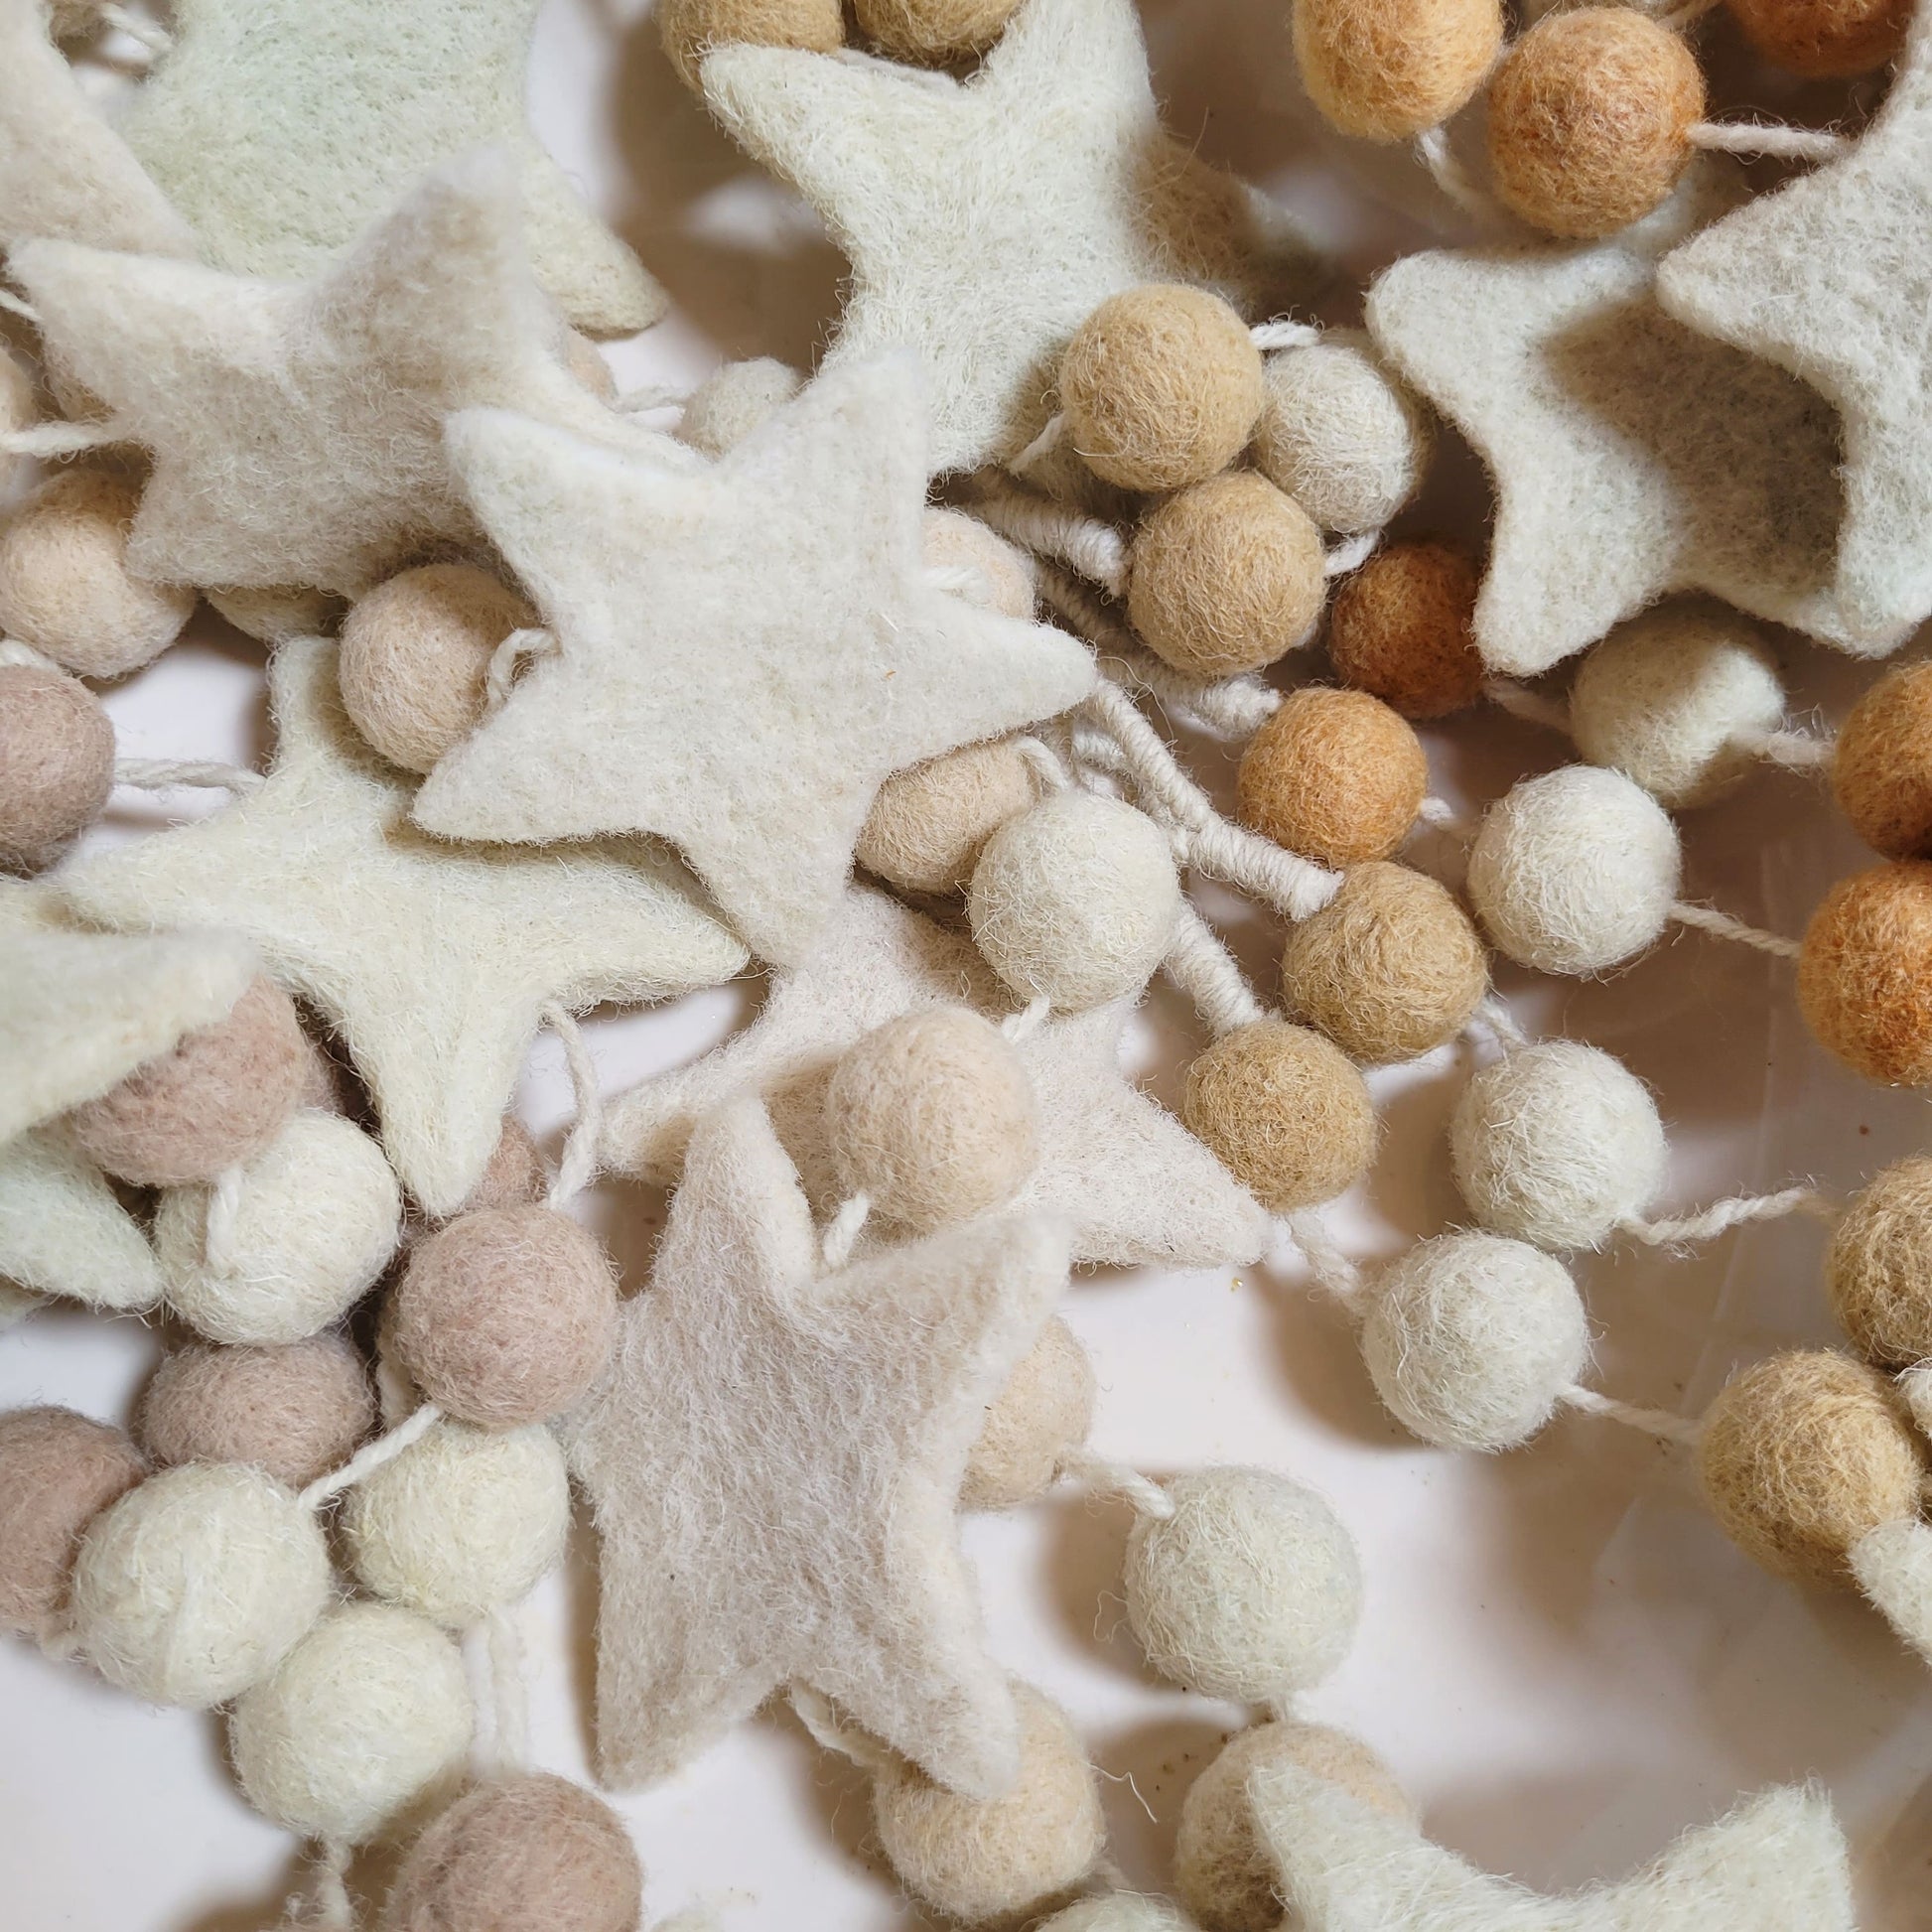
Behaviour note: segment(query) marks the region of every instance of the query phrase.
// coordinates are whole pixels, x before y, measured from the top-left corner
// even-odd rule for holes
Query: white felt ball
[[[224,1702],[270,1674],[322,1613],[332,1586],[330,1561],[322,1530],[287,1488],[253,1465],[201,1463],[164,1471],[140,1484],[96,1518],[83,1537],[73,1573],[70,1601],[80,1651],[110,1680],[152,1702],[201,1709]]]
[[[353,1124],[336,1115],[304,1110],[293,1114],[272,1143],[243,1169],[231,1211],[217,1198],[218,1186],[191,1186],[165,1190],[155,1223],[155,1242],[171,1309],[205,1335],[227,1344],[297,1341],[331,1324],[371,1286],[395,1250],[400,1232],[401,1198],[397,1181],[377,1144]],[[209,1243],[210,1208],[215,1217],[215,1239]]]
[[[725,363],[690,395],[674,433],[678,439],[709,457],[719,458],[735,447],[799,392],[804,380],[797,370],[773,358],[759,357]]]
[[[1450,1124],[1451,1161],[1458,1187],[1480,1226],[1549,1249],[1595,1248],[1623,1221],[1641,1215],[1661,1191],[1668,1168],[1668,1145],[1653,1099],[1644,1085],[1612,1056],[1580,1042],[1552,1039],[1520,1048],[1474,1074],[1456,1105]]]
[[[1192,1932],[1192,1928],[1177,1908],[1165,1899],[1151,1894],[1113,1892],[1083,1899],[1053,1915],[1039,1926],[1036,1932]]]
[[[1256,1468],[1219,1467],[1177,1477],[1165,1486],[1175,1512],[1165,1520],[1143,1515],[1129,1537],[1124,1576],[1129,1620],[1153,1668],[1192,1691],[1241,1702],[1267,1703],[1310,1687],[1332,1671],[1349,1648],[1361,1612],[1362,1583],[1358,1555],[1349,1533],[1321,1495],[1284,1475]]]
[[[563,1452],[555,1437],[540,1424],[496,1433],[446,1420],[350,1491],[343,1519],[355,1574],[372,1592],[456,1627],[471,1623],[490,1608],[520,1598],[561,1559],[570,1518],[570,1495]]]
[[[1523,781],[1488,810],[1470,854],[1467,885],[1475,908],[1499,949],[1520,964],[1556,974],[1587,975],[1604,971],[1641,952],[1661,935],[1680,890],[1681,855],[1676,827],[1651,795],[1617,771],[1579,763]]]
[[[1139,991],[1168,950],[1180,906],[1178,878],[1167,837],[1150,817],[1120,801],[1073,790],[1053,795],[999,828],[989,840],[974,871],[968,903],[973,935],[982,952],[1007,985],[1026,1001],[1043,997],[1057,1010],[1079,1012]]]
[[[1528,1244],[1485,1233],[1456,1232],[1424,1241],[1382,1273],[1362,1330],[1362,1353],[1376,1387],[1391,1412],[1416,1435],[1439,1446],[1493,1450],[1509,1449],[1529,1439],[1552,1417],[1561,1391],[1578,1380],[1589,1358],[1587,1312],[1569,1274],[1560,1262]]]
[[[298,1836],[353,1845],[369,1841],[439,1795],[454,1781],[471,1738],[474,1714],[462,1658],[453,1639],[429,1620],[392,1604],[356,1603],[338,1610],[316,1626],[269,1678],[239,1700],[229,1722],[230,1752],[244,1796],[264,1815]]]
[[[1571,724],[1580,752],[1592,762],[1617,768],[1669,808],[1707,803],[1734,786],[1753,767],[1753,746],[1784,722],[1785,698],[1774,658],[1754,624],[1735,613],[1696,604],[1664,607],[1621,626],[1587,654],[1579,668],[1571,694]]]

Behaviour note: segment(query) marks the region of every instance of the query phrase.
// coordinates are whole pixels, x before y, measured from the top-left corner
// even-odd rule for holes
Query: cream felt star
[[[1308,1932],[1856,1932],[1846,1847],[1828,1800],[1806,1789],[1774,1788],[1749,1799],[1716,1823],[1687,1832],[1637,1876],[1584,1893],[1550,1898],[1477,1870],[1388,1815],[1370,1810],[1329,1781],[1286,1764],[1255,1772],[1248,1789],[1262,1837],[1277,1863],[1291,1919]]]
[[[10,1285],[34,1294],[67,1297],[113,1311],[141,1311],[157,1306],[164,1292],[159,1268],[148,1241],[97,1169],[69,1142],[59,1126],[50,1126],[0,1146],[0,1292]],[[5,1326],[4,1294],[0,1294],[0,1326]]]
[[[941,1783],[978,1797],[1001,1792],[1018,1772],[1017,1723],[1005,1674],[984,1649],[975,1594],[956,1537],[957,1492],[986,1409],[1036,1337],[1066,1277],[1066,1233],[1049,1216],[982,1219],[820,1278],[811,1209],[761,1105],[747,1098],[707,1117],[696,1129],[648,1291],[628,1301],[613,1368],[565,1436],[575,1471],[590,1493],[602,1544],[597,1745],[605,1781],[627,1786],[666,1777],[789,1681],[809,1684]]]
[[[514,161],[535,274],[577,325],[601,333],[630,333],[658,319],[665,296],[623,244],[602,224],[532,134],[524,107],[529,43],[541,0],[178,0],[172,12],[177,45],[158,61],[122,122],[126,141],[195,228],[210,265],[238,273],[295,281],[313,275],[388,208],[416,175],[485,142],[500,145]]]
[[[68,900],[85,917],[122,929],[210,924],[252,938],[274,975],[332,1022],[375,1101],[391,1166],[429,1214],[447,1215],[472,1191],[488,1159],[543,1006],[552,1001],[579,1010],[605,1000],[651,1001],[732,977],[747,957],[670,856],[644,840],[530,854],[443,845],[407,824],[411,781],[366,748],[343,714],[331,643],[305,638],[281,646],[269,667],[279,744],[267,782],[213,817],[99,857],[63,876]]]
[[[963,1003],[995,1020],[1012,1013],[1012,1000],[971,942],[869,888],[854,887],[804,965],[776,975],[762,1011],[751,1027],[690,1066],[645,1082],[610,1105],[602,1154],[609,1165],[660,1182],[674,1181],[695,1121],[737,1092],[759,1092],[817,1209],[829,1214],[841,1193],[823,1143],[823,1098],[833,1067],[846,1048],[875,1028],[904,1013]],[[1257,1203],[1177,1121],[1121,1075],[1118,1049],[1130,1008],[1123,1004],[1072,1017],[1050,1017],[1022,1038],[1018,1049],[1034,1084],[1039,1124],[1040,1164],[1015,1205],[1051,1211],[1071,1223],[1074,1260],[1128,1266],[1150,1263],[1189,1268],[1252,1262],[1266,1245],[1269,1223]]]
[[[860,57],[739,46],[708,55],[701,75],[711,108],[749,152],[796,185],[852,262],[852,287],[829,363],[907,344],[920,349],[933,382],[933,470],[967,469],[1018,453],[1043,426],[1060,354],[1078,325],[1108,296],[1147,281],[1200,281],[1248,311],[1279,296],[1289,257],[1307,254],[1280,216],[1233,178],[1203,165],[1161,127],[1134,0],[1027,0],[976,73],[965,81]]]
[[[684,476],[499,412],[463,414],[449,426],[453,458],[492,538],[539,605],[561,647],[526,674],[501,709],[438,764],[417,796],[416,822],[446,836],[523,841],[648,830],[677,844],[758,955],[786,964],[802,958],[840,898],[873,795],[891,772],[945,751],[1065,710],[1086,695],[1095,676],[1087,648],[1063,632],[976,607],[928,582],[922,554],[925,478],[921,387],[916,360],[902,352],[828,372],[711,467]]]
[[[106,403],[114,426],[155,459],[127,551],[130,567],[156,581],[226,587],[304,585],[352,595],[435,541],[472,541],[480,534],[443,451],[443,416],[467,405],[495,404],[605,435],[619,424],[562,366],[558,320],[524,260],[516,188],[503,157],[481,153],[429,176],[319,282],[267,283],[196,266],[38,240],[14,250],[9,266],[40,312],[49,348],[74,378]]]

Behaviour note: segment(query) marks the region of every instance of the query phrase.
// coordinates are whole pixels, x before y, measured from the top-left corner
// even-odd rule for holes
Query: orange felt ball
[[[1424,720],[1447,715],[1474,703],[1485,672],[1473,639],[1472,621],[1480,582],[1475,564],[1460,550],[1437,540],[1407,540],[1386,546],[1345,579],[1331,602],[1327,646],[1335,675],[1345,684],[1376,697],[1409,719]]]
[[[1847,76],[1866,72],[1891,62],[1902,49],[1913,11],[1909,0],[1725,0],[1730,13],[1759,56],[1774,65],[1810,77]]]
[[[1317,109],[1340,132],[1378,141],[1402,141],[1441,124],[1472,97],[1492,64],[1504,32],[1499,0],[1295,0],[1292,25],[1295,50],[1305,86]]]
[[[1853,1068],[1879,1083],[1918,1086],[1932,1084],[1932,862],[1902,861],[1873,868],[1837,883],[1815,911],[1805,932],[1798,970],[1798,997],[1813,1036]]]
[[[1853,710],[1838,734],[1832,767],[1832,779],[1837,802],[1856,832],[1877,851],[1889,858],[1932,857],[1932,663],[1918,663],[1897,668],[1879,679]]]

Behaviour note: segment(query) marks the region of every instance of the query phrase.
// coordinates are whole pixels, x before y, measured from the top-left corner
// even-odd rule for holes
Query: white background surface
[[[1932,1846],[1932,1679],[1856,1600],[1778,1584],[1729,1547],[1703,1511],[1682,1454],[1585,1418],[1562,1421],[1528,1449],[1490,1460],[1423,1449],[1385,1420],[1343,1323],[1290,1258],[1241,1274],[1099,1276],[1076,1283],[1064,1311],[1091,1351],[1103,1390],[1094,1447],[1156,1472],[1231,1459],[1280,1466],[1324,1488],[1360,1542],[1369,1605],[1353,1656],[1306,1710],[1365,1735],[1406,1780],[1434,1836],[1482,1864],[1552,1889],[1617,1873],[1760,1783],[1817,1776],[1832,1789],[1855,1845],[1867,1932],[1925,1926]],[[0,1927],[6,1932],[251,1932],[274,1921],[294,1848],[233,1794],[214,1719],[149,1709],[17,1643],[0,1648]],[[808,358],[835,314],[840,261],[808,215],[735,154],[676,83],[640,11],[554,0],[542,17],[533,88],[539,130],[639,247],[676,305],[651,338],[611,351],[623,381],[695,378],[724,353]],[[1809,1175],[1839,1193],[1925,1140],[1922,1099],[1861,1086],[1808,1043],[1780,963],[1686,934],[1603,986],[1501,979],[1525,1025],[1605,1045],[1656,1087],[1673,1137],[1672,1206]],[[1070,1496],[966,1526],[999,1656],[1066,1705],[1104,1773],[1114,1859],[1135,1886],[1164,1889],[1179,1798],[1239,1714],[1160,1684],[1142,1668],[1114,1593],[1125,1513]],[[647,1918],[707,1902],[730,1932],[884,1932],[917,1923],[871,1849],[864,1783],[776,1716],[749,1726],[663,1790],[618,1799],[647,1863]],[[1360,276],[1432,235],[1388,202],[1428,209],[1405,161],[1318,139],[1298,102],[1278,8],[1258,0],[1167,0],[1147,13],[1159,80],[1179,130],[1278,190],[1342,256],[1329,318],[1352,321]],[[1598,1384],[1632,1400],[1696,1411],[1735,1364],[1796,1340],[1833,1339],[1819,1285],[1820,1229],[1791,1222],[1737,1234],[1693,1258],[1619,1251],[1581,1268],[1599,1334]],[[1828,882],[1864,859],[1810,781],[1766,769],[1731,801],[1685,819],[1691,893],[1792,932]],[[206,620],[186,644],[109,695],[126,755],[258,759],[266,749],[258,649]],[[1386,1255],[1457,1218],[1442,1138],[1465,1063],[1449,1051],[1373,1079],[1387,1129],[1383,1160],[1335,1224],[1357,1254]],[[159,1346],[140,1324],[49,1312],[0,1339],[0,1405],[53,1400],[123,1420]],[[538,1763],[583,1777],[593,1650],[594,1553],[580,1534],[572,1565],[525,1605]],[[591,1028],[606,1091],[701,1050],[757,1003],[756,984]],[[1556,740],[1493,715],[1428,734],[1438,790],[1477,803],[1561,757]],[[654,1193],[606,1184],[593,1205],[633,1287],[644,1278],[663,1203]],[[1187,1014],[1164,999],[1149,1012],[1140,1064],[1168,1099],[1195,1039]],[[1447,438],[1430,501],[1436,519],[1475,527],[1485,496],[1470,458]],[[1863,675],[1791,638],[1793,702],[1840,710]],[[528,1119],[553,1132],[570,1104],[553,1042],[540,1042],[523,1095]],[[1219,897],[1208,901],[1269,993],[1277,933]],[[119,837],[151,816],[136,808],[96,836]],[[1224,755],[1194,747],[1205,773],[1225,777]]]

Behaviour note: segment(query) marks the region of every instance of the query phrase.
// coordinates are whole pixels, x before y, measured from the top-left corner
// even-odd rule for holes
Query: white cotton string
[[[1318,1211],[1305,1208],[1281,1216],[1279,1223],[1308,1262],[1312,1282],[1356,1318],[1361,1316],[1367,1284],[1363,1271],[1334,1240]]]
[[[1452,151],[1446,127],[1438,126],[1417,135],[1413,151],[1446,197],[1466,212],[1486,222],[1494,221],[1498,214],[1497,207],[1485,191],[1470,178]]]
[[[1478,830],[1477,823],[1462,814],[1447,800],[1431,795],[1424,798],[1418,810],[1419,819],[1436,831],[1464,845],[1473,842]]]
[[[42,324],[39,312],[30,304],[10,291],[0,288],[0,309],[16,316],[37,328]]]
[[[850,1259],[854,1247],[870,1216],[872,1204],[869,1195],[862,1190],[843,1201],[828,1223],[821,1240],[822,1265],[828,1270],[836,1271],[843,1268]]]
[[[1019,1013],[1007,1016],[1000,1024],[1000,1031],[1009,1041],[1017,1044],[1026,1039],[1043,1024],[1050,1012],[1050,1001],[1043,997],[1037,997]]]
[[[805,1729],[821,1746],[843,1756],[873,1776],[893,1766],[897,1761],[890,1748],[864,1730],[843,1722],[834,1703],[819,1690],[796,1680],[788,1686],[789,1701]]]
[[[1324,555],[1323,574],[1330,578],[1347,574],[1360,568],[1374,552],[1381,541],[1382,530],[1376,529],[1344,538],[1327,549]]]
[[[1821,1192],[1807,1186],[1794,1186],[1771,1194],[1725,1198],[1688,1216],[1659,1220],[1627,1218],[1617,1222],[1618,1231],[1652,1246],[1671,1246],[1713,1239],[1733,1227],[1800,1214],[1824,1220],[1835,1219],[1840,1211],[1839,1202]]]
[[[1562,700],[1547,697],[1509,679],[1489,679],[1481,687],[1483,695],[1511,716],[1567,736],[1572,732],[1568,703]]]
[[[250,769],[216,761],[146,759],[121,759],[114,765],[114,779],[117,784],[148,791],[182,788],[226,789],[240,794],[255,791],[266,781],[262,774]]]
[[[1017,474],[1023,474],[1058,447],[1064,438],[1066,429],[1064,413],[1055,412],[1047,421],[1038,434],[1007,463],[1007,468]]]
[[[484,1616],[494,1725],[493,1752],[498,1769],[509,1772],[522,1769],[528,1762],[528,1696],[524,1677],[525,1649],[510,1607],[492,1604]]]
[[[127,441],[126,432],[112,422],[96,423],[48,422],[0,434],[0,451],[19,456],[53,459],[80,454]]]
[[[672,407],[681,408],[688,403],[693,392],[687,388],[662,384],[648,384],[619,394],[614,407],[619,413],[631,414]]]
[[[351,1852],[346,1845],[331,1841],[322,1844],[312,1863],[310,1875],[310,1910],[303,1923],[332,1932],[354,1932],[355,1918],[353,1903],[345,1879]]]
[[[1848,137],[1828,130],[1803,129],[1757,122],[1704,122],[1693,124],[1685,136],[1692,146],[1741,156],[1817,162],[1830,161],[1848,152],[1854,144]]]
[[[459,1649],[474,1717],[469,1752],[471,1774],[479,1780],[489,1776],[499,1767],[498,1723],[494,1668],[486,1616],[467,1625],[459,1634]]]
[[[1681,925],[1744,945],[1774,956],[1790,959],[1798,959],[1802,950],[1800,942],[1747,924],[1713,907],[1677,900],[1670,909],[1670,918]]]
[[[1117,597],[1125,594],[1128,573],[1126,541],[1114,526],[1020,489],[993,487],[973,500],[972,512],[999,532],[1028,549],[1057,559]]]
[[[1169,949],[1161,965],[1172,981],[1189,998],[1207,1028],[1216,1037],[1265,1018],[1265,1012],[1228,949],[1189,903],[1183,901]]]
[[[1057,1465],[1057,1474],[1096,1492],[1115,1495],[1128,1502],[1137,1514],[1156,1520],[1170,1520],[1175,1513],[1175,1505],[1165,1488],[1131,1467],[1097,1455],[1079,1447],[1063,1450]]]
[[[568,1011],[552,1001],[540,1009],[541,1022],[559,1038],[572,1084],[577,1109],[547,1200],[552,1209],[561,1209],[596,1178],[604,1110],[594,1065],[580,1028]]]
[[[541,626],[528,626],[511,630],[492,651],[485,673],[485,715],[492,716],[506,703],[524,662],[553,654],[559,647],[554,633]]]
[[[205,1216],[204,1255],[207,1269],[216,1277],[228,1277],[233,1273],[235,1232],[246,1171],[239,1163],[222,1170],[209,1187]]]
[[[424,1402],[402,1423],[362,1448],[345,1464],[311,1483],[297,1495],[298,1506],[312,1512],[396,1458],[420,1439],[442,1418],[443,1412],[435,1402]]]
[[[378,1343],[375,1364],[375,1383],[380,1421],[385,1431],[393,1428],[410,1414],[420,1398],[413,1384],[388,1351]]]
[[[1322,342],[1322,332],[1318,327],[1296,322],[1286,318],[1274,318],[1251,327],[1249,334],[1255,348],[1264,351],[1313,345]]]
[[[1529,1037],[1507,1006],[1499,997],[1492,993],[1480,1000],[1472,1018],[1489,1032],[1498,1044],[1507,1049],[1529,1044]]]
[[[974,565],[943,565],[927,567],[923,574],[925,582],[929,588],[983,602],[991,600],[993,587],[984,570]]]
[[[158,23],[144,18],[109,0],[97,7],[99,18],[107,25],[126,35],[157,56],[164,56],[172,52],[175,45],[174,37]]]
[[[1012,742],[1013,749],[1026,764],[1043,792],[1050,793],[1067,789],[1072,784],[1064,762],[1052,747],[1036,736],[1028,734],[1015,738]]]
[[[1781,729],[1757,734],[1741,734],[1732,742],[1752,755],[1790,769],[1816,769],[1830,764],[1835,754],[1835,741],[1832,736],[1789,729]]]
[[[1631,1405],[1575,1383],[1558,1390],[1559,1401],[1579,1411],[1616,1422],[1657,1439],[1682,1444],[1696,1445],[1702,1430],[1702,1423],[1670,1412]]]

